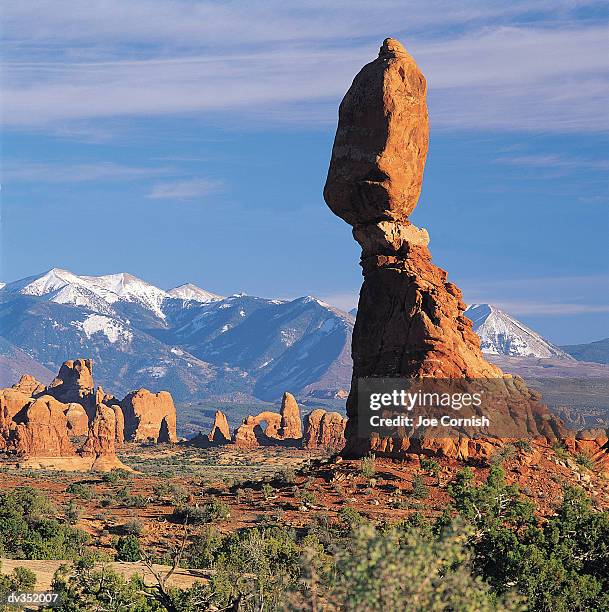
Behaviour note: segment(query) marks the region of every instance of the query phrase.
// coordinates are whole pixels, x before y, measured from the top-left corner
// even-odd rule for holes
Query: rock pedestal
[[[353,227],[353,235],[362,248],[361,263],[364,279],[359,301],[352,343],[353,379],[347,406],[348,419],[344,455],[360,456],[372,450],[396,457],[415,448],[407,437],[386,439],[358,437],[357,380],[364,377],[467,379],[507,379],[494,409],[501,423],[515,436],[561,436],[564,431],[559,421],[551,416],[521,381],[516,381],[485,360],[471,323],[463,314],[465,309],[460,290],[446,278],[448,273],[432,264],[427,231],[410,224],[408,217],[417,204],[422,184],[429,134],[425,79],[412,58],[398,41],[389,38],[383,42],[378,58],[360,70],[340,105],[338,125],[324,195],[329,208]],[[422,439],[417,442],[416,451],[428,450],[456,457],[467,457],[481,452],[479,442],[457,440]],[[519,410],[510,410],[516,402]]]

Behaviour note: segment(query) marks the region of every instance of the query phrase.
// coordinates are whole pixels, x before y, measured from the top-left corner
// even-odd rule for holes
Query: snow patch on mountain
[[[84,321],[73,321],[72,325],[83,331],[88,338],[91,338],[93,334],[100,333],[104,334],[111,343],[115,343],[121,341],[128,343],[133,339],[133,334],[121,324],[118,320],[102,315],[93,314],[88,316]]]
[[[482,353],[518,357],[557,358],[572,360],[572,357],[551,343],[536,332],[494,306],[487,304],[473,304],[466,309],[465,314],[473,323],[473,330],[480,336]]]
[[[194,301],[202,303],[207,303],[224,299],[223,297],[214,293],[205,290],[191,283],[187,283],[171,289],[168,293],[169,296],[188,301]]]

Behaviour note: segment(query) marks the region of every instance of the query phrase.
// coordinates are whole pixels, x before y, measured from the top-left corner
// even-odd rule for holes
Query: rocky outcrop
[[[76,437],[85,436],[88,434],[89,426],[89,421],[87,413],[81,405],[77,403],[70,403],[65,407],[64,412],[66,418],[68,430],[68,435],[71,437]]]
[[[11,419],[22,410],[25,406],[33,401],[32,397],[14,388],[6,388],[0,390],[0,405],[4,406],[6,415]]]
[[[448,280],[446,272],[433,264],[428,247],[428,232],[409,223],[408,217],[418,203],[428,145],[428,120],[425,79],[412,58],[398,41],[388,38],[382,45],[378,58],[360,70],[340,105],[338,126],[324,194],[325,200],[332,211],[353,226],[353,235],[362,248],[361,263],[364,278],[352,341],[353,373],[351,390],[347,403],[346,456],[362,456],[371,450],[394,457],[422,447],[451,456],[472,455],[480,451],[478,442],[457,437],[451,440],[423,439],[414,444],[408,435],[386,438],[358,436],[358,379],[371,377],[499,380],[492,414],[513,437],[542,436],[552,438],[564,436],[564,429],[522,382],[503,374],[499,368],[487,362],[480,350],[480,342],[464,314],[465,307],[460,290]]]
[[[302,422],[299,408],[295,398],[292,394],[285,392],[283,395],[280,411],[281,420],[278,435],[279,439],[298,439],[302,438]]]
[[[336,412],[328,412],[322,409],[316,409],[304,416],[304,424],[303,447],[308,449],[325,448],[336,451],[341,451],[345,444],[345,431],[347,418]]]
[[[43,393],[46,387],[32,376],[28,374],[24,374],[17,383],[12,386],[12,388],[24,394],[28,397],[34,397],[39,394]]]
[[[110,406],[115,414],[115,443],[120,446],[125,442],[125,438],[124,429],[125,428],[124,417],[121,407],[116,404]]]
[[[229,425],[225,414],[218,410],[215,412],[214,421],[210,432],[208,435],[209,442],[216,444],[225,444],[231,442],[231,434]]]
[[[115,409],[100,402],[96,407],[96,414],[89,428],[88,437],[80,451],[81,456],[92,458],[91,469],[98,471],[107,471],[118,468],[125,468],[124,464],[116,457],[117,437],[117,418]]]
[[[65,362],[46,392],[34,378],[26,375],[13,387],[0,390],[0,450],[18,455],[22,465],[27,467],[69,470],[105,470],[120,467],[127,469],[117,458],[115,449],[125,441],[125,421],[122,409],[115,397],[93,386],[92,360],[78,359]],[[130,409],[132,436],[157,441],[176,441],[176,415],[172,399],[168,392],[153,394],[145,389],[129,395],[125,403]],[[79,438],[86,438],[79,449]]]
[[[35,400],[14,417],[16,425],[7,448],[19,455],[46,457],[66,457],[75,455],[75,450],[69,439],[67,421],[64,411],[65,405],[48,395],[43,395]]]
[[[177,442],[176,423],[176,412],[172,397],[168,392],[164,391],[153,393],[144,388],[129,394],[122,400],[121,405],[124,417],[125,436],[127,440],[139,442]]]
[[[240,448],[255,448],[259,446],[273,445],[275,440],[279,440],[279,431],[281,424],[281,414],[270,411],[264,411],[255,416],[248,416],[244,419],[242,424],[235,430],[234,443]]]
[[[47,388],[46,393],[54,397],[64,403],[80,403],[85,409],[91,420],[94,416],[96,403],[95,400],[93,376],[92,371],[93,364],[91,359],[77,359],[64,362],[60,368],[58,375],[50,384]]]

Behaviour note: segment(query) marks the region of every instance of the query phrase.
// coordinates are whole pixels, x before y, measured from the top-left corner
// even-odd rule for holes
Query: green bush
[[[417,473],[413,479],[412,496],[417,499],[426,499],[429,495],[429,491],[427,486],[425,485],[423,477]]]
[[[77,496],[85,500],[89,500],[94,497],[94,493],[91,487],[83,483],[79,482],[74,482],[69,485],[66,489],[66,493],[72,494]]]
[[[436,459],[424,457],[420,459],[420,465],[421,469],[430,473],[434,476],[437,476],[440,472],[441,467],[439,463]]]
[[[141,553],[139,540],[136,535],[131,534],[123,537],[120,537],[116,545],[117,557],[118,561],[125,561],[130,562],[139,561],[141,558]]]
[[[23,487],[10,491],[0,493],[0,554],[20,559],[73,559],[83,554],[85,545],[89,542],[89,536],[84,532],[71,526],[55,517],[60,515],[43,494],[28,487]]]

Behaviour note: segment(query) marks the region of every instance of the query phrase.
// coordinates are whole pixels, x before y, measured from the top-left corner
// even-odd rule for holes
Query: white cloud
[[[102,162],[86,164],[71,164],[18,162],[14,162],[5,165],[2,172],[5,183],[24,182],[47,182],[52,183],[73,182],[85,182],[101,180],[112,181],[143,179],[158,175],[164,175],[171,171],[165,168],[152,168],[127,166],[109,162]]]
[[[553,154],[533,154],[529,155],[522,155],[511,157],[502,157],[495,160],[499,163],[510,165],[541,168],[578,169],[582,169],[606,171],[609,170],[609,160],[605,159],[599,159],[569,158],[564,156]]]
[[[222,182],[205,179],[190,179],[188,180],[182,180],[158,183],[154,185],[147,197],[154,199],[163,199],[188,200],[197,199],[218,191],[222,186]]]
[[[4,121],[15,128],[56,128],[66,123],[122,117],[144,117],[180,114],[212,115],[227,122],[295,122],[334,123],[337,103],[361,66],[375,56],[379,43],[387,35],[401,36],[429,79],[432,126],[438,129],[502,129],[568,131],[596,131],[609,129],[607,27],[574,20],[570,10],[594,3],[571,0],[502,3],[478,0],[462,3],[421,0],[407,3],[385,0],[374,3],[303,1],[298,7],[275,0],[263,3],[225,3],[148,0],[92,2],[75,6],[72,1],[10,3],[5,9],[6,66],[4,70]],[[546,18],[537,25],[522,25],[532,13]]]

